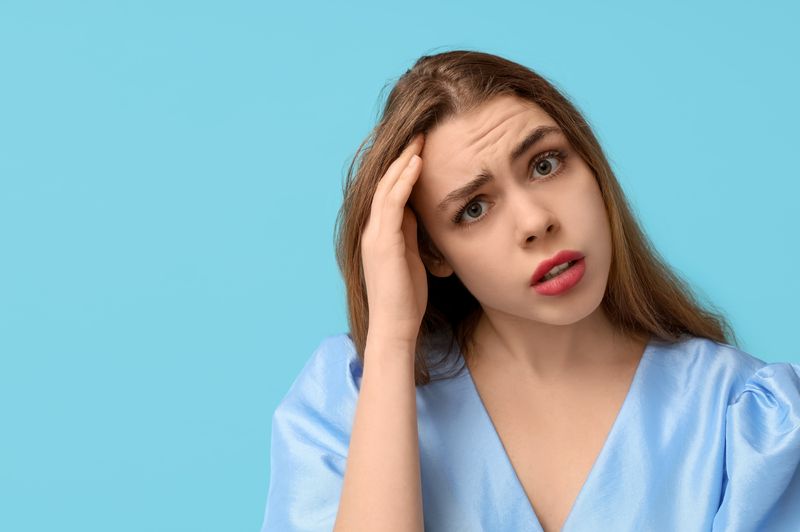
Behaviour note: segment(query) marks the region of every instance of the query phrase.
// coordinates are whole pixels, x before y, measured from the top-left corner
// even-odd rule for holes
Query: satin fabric
[[[565,532],[630,531],[799,532],[800,524],[800,364],[767,363],[732,346],[697,337],[687,337],[672,344],[650,338],[621,409],[561,531]],[[325,337],[272,415],[271,472],[262,532],[331,531],[335,523],[362,369],[348,334]],[[467,367],[461,363],[463,371],[455,377],[416,388],[425,532],[472,531],[542,532],[542,528],[483,405]]]

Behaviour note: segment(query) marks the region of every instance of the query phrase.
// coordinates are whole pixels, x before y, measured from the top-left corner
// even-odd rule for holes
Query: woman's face
[[[573,150],[553,119],[534,103],[512,96],[503,95],[492,100],[470,113],[459,115],[439,125],[425,136],[421,173],[410,196],[411,204],[443,260],[438,263],[423,255],[426,265],[433,275],[444,277],[454,272],[489,315],[505,315],[556,325],[570,324],[589,315],[599,306],[605,291],[612,257],[610,230],[603,200],[594,173]],[[531,286],[531,276],[539,264],[562,250],[577,250],[585,256],[585,273],[576,286],[558,296],[538,294]],[[473,181],[480,174],[495,176],[465,197],[438,207],[449,194]],[[529,134],[541,127],[552,127],[557,131],[545,134],[534,144],[517,153],[516,149]],[[465,207],[458,220],[458,210]]]

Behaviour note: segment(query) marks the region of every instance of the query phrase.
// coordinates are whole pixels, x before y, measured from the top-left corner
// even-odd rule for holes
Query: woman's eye
[[[542,177],[545,177],[554,171],[553,167],[554,165],[549,161],[552,159],[558,161],[559,166],[561,163],[561,158],[557,155],[552,155],[542,159],[538,161],[534,164],[534,175],[536,171],[546,174]]]
[[[540,175],[536,181],[546,181],[560,174],[565,169],[564,165],[568,155],[562,150],[554,150],[541,155],[530,164],[534,175],[538,172]],[[480,220],[485,216],[485,209],[480,205],[488,201],[476,198],[471,200],[460,208],[452,219],[453,223],[463,227],[467,227]],[[557,164],[550,161],[555,160]]]
[[[474,200],[464,208],[462,216],[469,216],[468,220],[473,221],[481,217],[484,210],[480,205],[481,203],[485,203],[485,200]]]

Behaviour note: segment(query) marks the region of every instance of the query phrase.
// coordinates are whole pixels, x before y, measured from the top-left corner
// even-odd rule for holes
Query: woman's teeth
[[[570,261],[559,265],[550,270],[542,279],[541,282],[546,281],[556,276],[573,265],[575,261]]]

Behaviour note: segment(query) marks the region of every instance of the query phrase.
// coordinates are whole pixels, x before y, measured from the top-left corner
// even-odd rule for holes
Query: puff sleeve
[[[329,532],[333,529],[339,501],[356,403],[362,372],[362,368],[349,335],[342,334],[325,338],[313,354],[273,413],[272,420],[270,456],[270,479],[262,532],[322,531]]]
[[[725,443],[725,470],[722,499],[713,522],[712,532],[800,532],[800,364],[784,363],[769,363],[757,370],[745,383],[744,387],[727,407]]]

